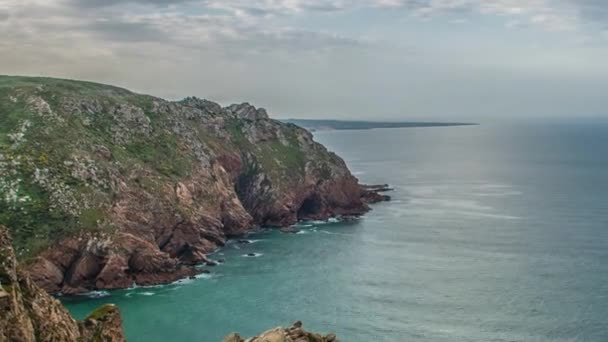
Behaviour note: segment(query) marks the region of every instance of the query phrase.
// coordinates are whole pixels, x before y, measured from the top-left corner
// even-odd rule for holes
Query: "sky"
[[[484,121],[514,118],[561,118],[608,117],[608,0],[167,0],[0,0],[0,74],[44,76],[89,80],[121,86],[140,92],[175,100],[188,96],[206,98],[224,104],[247,102],[266,108],[273,117],[385,120],[471,120]]]

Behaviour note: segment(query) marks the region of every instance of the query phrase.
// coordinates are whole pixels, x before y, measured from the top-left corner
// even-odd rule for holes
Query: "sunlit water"
[[[233,330],[249,336],[269,328],[302,319],[310,330],[335,333],[346,341],[608,341],[608,125],[494,126],[319,132],[315,138],[345,158],[355,174],[366,183],[389,183],[396,188],[392,202],[375,206],[373,212],[357,222],[304,225],[301,235],[268,231],[248,237],[256,242],[246,245],[230,243],[213,258],[227,260],[224,264],[212,269],[212,274],[166,286],[116,291],[101,299],[65,300],[70,310],[80,318],[100,304],[110,302],[120,305],[129,341],[217,341]]]

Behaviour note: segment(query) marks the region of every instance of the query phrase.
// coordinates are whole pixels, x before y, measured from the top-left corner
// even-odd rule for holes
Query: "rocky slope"
[[[296,321],[291,327],[287,328],[278,327],[267,331],[258,336],[245,339],[241,338],[239,334],[233,333],[223,339],[223,342],[337,342],[338,340],[335,334],[323,335],[309,332],[303,329],[301,321]]]
[[[215,103],[195,98],[172,102],[110,86],[66,80],[0,76],[0,223],[11,227],[18,258],[24,261],[35,282],[49,292],[77,293],[95,289],[110,289],[169,282],[196,273],[194,265],[206,261],[206,254],[223,245],[228,238],[246,233],[260,226],[289,226],[299,220],[361,215],[368,210],[368,203],[387,199],[375,191],[361,186],[340,158],[314,141],[312,135],[304,129],[270,119],[265,111],[244,103],[224,108]]]
[[[102,341],[113,342],[124,341],[121,318],[118,309],[112,305],[106,305],[98,309],[82,322],[75,321],[59,301],[53,298],[33,283],[25,273],[19,269],[6,227],[0,226],[0,341],[18,341],[22,342],[47,341]]]

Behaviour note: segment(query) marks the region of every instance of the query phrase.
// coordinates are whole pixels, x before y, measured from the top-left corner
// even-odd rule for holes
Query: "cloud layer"
[[[541,77],[600,77],[605,70],[600,61],[605,57],[608,33],[608,3],[603,0],[143,0],[0,0],[0,73],[19,74],[39,74],[89,79],[120,84],[163,96],[178,97],[194,94],[226,101],[246,99],[259,102],[286,114],[313,116],[327,113],[363,115],[380,103],[389,103],[394,107],[386,110],[387,116],[399,114],[398,106],[411,106],[416,113],[438,115],[443,108],[405,98],[395,90],[413,86],[406,79],[419,77],[422,85],[431,79],[445,83],[465,79],[472,69],[480,75],[489,72],[487,80],[476,80],[480,85],[502,75],[513,77],[513,71]],[[419,99],[431,98],[435,87],[429,84],[427,91],[417,95]],[[461,112],[484,112],[464,102]]]

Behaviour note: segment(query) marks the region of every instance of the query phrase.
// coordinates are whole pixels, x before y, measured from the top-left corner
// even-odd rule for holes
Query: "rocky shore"
[[[110,303],[98,308],[82,321],[76,321],[58,300],[54,298],[36,285],[18,265],[7,227],[0,226],[0,341],[36,342],[40,341],[109,342],[125,342],[121,316],[118,308]],[[236,332],[223,339],[224,342],[332,342],[338,341],[335,334],[321,335],[304,330],[301,322],[297,321],[290,328],[277,328],[269,330],[256,337],[243,339]]]
[[[335,334],[322,335],[320,334],[309,332],[303,329],[302,322],[298,321],[290,327],[286,328],[279,327],[266,331],[258,336],[244,339],[237,333],[233,333],[227,336],[223,340],[223,342],[337,342],[338,340]]]
[[[166,283],[197,274],[197,265],[209,262],[206,255],[224,245],[227,240],[264,227],[288,227],[301,220],[324,220],[335,217],[347,218],[360,216],[369,210],[369,204],[389,199],[381,188],[361,186],[342,159],[314,141],[311,133],[295,125],[272,120],[265,110],[246,103],[224,107],[207,100],[188,98],[176,102],[133,93],[127,90],[93,83],[52,79],[1,76],[0,81],[0,111],[4,113],[0,135],[0,223],[11,227],[16,253],[34,282],[49,293],[75,294],[97,290]]]

